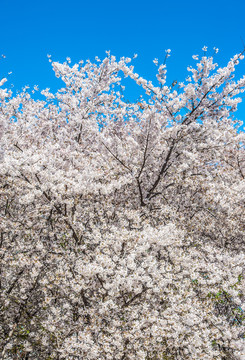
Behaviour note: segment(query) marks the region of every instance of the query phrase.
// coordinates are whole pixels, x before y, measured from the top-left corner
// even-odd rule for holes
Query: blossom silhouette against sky
[[[217,62],[223,67],[234,54],[241,52],[244,47],[245,39],[244,22],[245,4],[243,0],[239,0],[232,4],[220,0],[214,1],[208,0],[204,3],[191,0],[174,2],[158,0],[148,2],[126,0],[122,2],[96,0],[92,2],[77,0],[51,0],[34,1],[1,0],[1,17],[0,28],[1,32],[0,53],[7,57],[0,62],[0,78],[5,77],[11,72],[7,85],[14,84],[14,89],[19,90],[26,85],[30,86],[39,85],[40,89],[49,88],[54,91],[63,85],[61,81],[55,78],[47,58],[47,54],[51,54],[53,60],[63,62],[69,56],[74,63],[87,58],[93,60],[96,55],[104,59],[106,49],[110,50],[112,54],[118,57],[123,56],[133,57],[134,52],[139,55],[134,64],[136,70],[141,76],[154,79],[156,69],[152,61],[156,57],[161,63],[165,56],[165,49],[172,49],[171,57],[168,61],[168,83],[184,81],[187,75],[186,66],[194,64],[193,53],[201,54],[203,46],[207,46],[209,55],[213,54],[213,47],[219,48],[220,52],[216,56]],[[132,83],[128,96],[130,101],[136,100],[139,95],[136,89]],[[238,109],[237,117],[245,119],[245,105],[241,103]],[[245,71],[245,64],[241,63],[236,76],[241,76]]]

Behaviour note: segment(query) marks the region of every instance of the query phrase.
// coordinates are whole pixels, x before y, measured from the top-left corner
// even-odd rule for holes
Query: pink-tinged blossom
[[[51,61],[56,76],[63,80],[64,86],[55,95],[48,89],[43,90],[44,101],[32,99],[27,89],[14,97],[8,89],[0,88],[0,132],[2,153],[0,171],[0,251],[1,265],[0,282],[1,290],[0,303],[1,311],[0,350],[2,359],[84,359],[88,360],[157,359],[195,360],[232,359],[241,360],[245,358],[244,326],[245,294],[244,268],[245,260],[244,234],[245,170],[244,133],[236,131],[241,124],[232,117],[240,100],[239,95],[244,91],[245,77],[235,81],[231,76],[243,55],[239,54],[232,58],[226,67],[219,68],[204,46],[205,57],[194,56],[197,66],[188,68],[190,76],[186,82],[175,82],[168,86],[166,64],[160,64],[156,58],[158,85],[139,76],[134,70],[129,57],[118,60],[108,52],[104,60],[87,61],[72,65],[69,57],[63,64]],[[129,103],[124,96],[123,77],[131,77],[148,95],[136,102]]]

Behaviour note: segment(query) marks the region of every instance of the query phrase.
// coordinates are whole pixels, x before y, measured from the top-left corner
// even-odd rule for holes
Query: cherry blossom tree
[[[243,57],[242,53],[234,56],[225,67],[219,68],[212,57],[208,57],[204,47],[204,56],[193,56],[197,66],[187,68],[190,74],[185,83],[173,83],[168,87],[166,65],[153,60],[157,67],[157,84],[142,78],[134,70],[129,58],[117,59],[109,53],[104,60],[81,62],[72,66],[69,59],[63,64],[51,61],[56,76],[63,80],[65,86],[54,95],[48,88],[41,92],[45,100],[34,100],[27,89],[15,96],[3,86],[6,79],[1,80],[0,97],[1,148],[0,179],[0,259],[0,347],[2,359],[56,360],[61,359],[147,359],[193,359],[245,359],[245,328],[244,324],[245,296],[244,266],[245,262],[244,232],[245,228],[245,171],[244,132],[237,130],[242,124],[232,116],[240,101],[239,94],[244,91],[245,77],[239,80],[234,79],[235,68]],[[129,77],[145,91],[145,96],[134,103],[125,100],[123,83],[125,77]],[[166,60],[170,53],[167,49]]]

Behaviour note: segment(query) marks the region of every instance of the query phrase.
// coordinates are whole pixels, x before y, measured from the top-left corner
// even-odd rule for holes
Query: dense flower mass
[[[0,83],[0,219],[0,343],[1,359],[56,360],[60,359],[113,360],[200,360],[245,360],[245,237],[245,133],[237,130],[241,124],[232,116],[241,100],[238,96],[245,90],[245,77],[236,81],[233,76],[237,63],[244,58],[242,54],[235,55],[224,68],[219,68],[212,57],[207,56],[205,47],[203,57],[194,56],[197,66],[188,68],[190,75],[184,84],[175,82],[168,86],[166,76],[166,64],[159,64],[155,58],[158,85],[139,76],[134,70],[130,58],[122,58],[118,61],[109,52],[104,60],[81,62],[72,66],[69,59],[63,64],[51,62],[56,75],[66,84],[55,95],[48,89],[41,92],[45,100],[34,100],[26,89],[15,97],[6,87],[4,78]],[[123,77],[129,77],[145,90],[146,95],[133,104],[124,98]],[[165,60],[171,55],[167,49]]]

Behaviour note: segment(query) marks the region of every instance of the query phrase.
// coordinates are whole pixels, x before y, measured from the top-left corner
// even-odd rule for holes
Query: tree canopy
[[[63,64],[51,61],[56,76],[63,80],[65,86],[53,95],[48,88],[42,92],[44,100],[35,100],[27,89],[14,96],[4,85],[6,79],[1,80],[0,97],[1,150],[0,171],[0,323],[0,346],[2,359],[54,359],[121,359],[176,359],[180,360],[245,359],[245,328],[244,324],[245,296],[244,266],[245,262],[245,171],[244,132],[238,130],[242,123],[233,117],[245,88],[245,77],[235,81],[234,69],[243,58],[243,53],[234,56],[225,67],[219,67],[204,49],[203,57],[194,56],[197,66],[188,68],[190,75],[184,83],[167,84],[166,65],[155,60],[158,85],[141,77],[134,70],[129,58],[117,59],[109,53],[104,60],[88,61],[72,65],[69,59]],[[123,77],[129,77],[146,92],[146,96],[135,102],[125,101]]]

